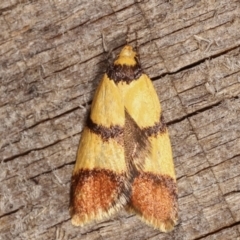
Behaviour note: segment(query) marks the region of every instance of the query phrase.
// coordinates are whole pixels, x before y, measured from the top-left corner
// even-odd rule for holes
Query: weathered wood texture
[[[153,240],[172,239],[240,239],[240,54],[240,0],[174,0],[128,1],[37,0],[33,1],[21,0],[0,0],[0,75],[1,79],[0,92],[0,155],[1,161],[0,182],[0,239],[114,239],[149,239]],[[107,54],[104,49],[116,54],[125,43],[126,38],[132,45],[138,45],[142,66],[153,80],[159,94],[171,137],[178,181],[179,192],[180,220],[174,231],[168,234],[164,234],[144,224],[135,216],[123,212],[100,223],[95,223],[79,229],[71,225],[68,211],[70,180],[82,127],[95,89],[107,65]]]

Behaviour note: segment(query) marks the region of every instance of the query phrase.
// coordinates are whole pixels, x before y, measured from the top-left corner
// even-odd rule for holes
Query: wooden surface
[[[123,1],[90,1],[74,0],[66,1],[39,0],[33,1],[1,0],[0,5],[0,121],[0,239],[79,239],[83,240],[112,239],[141,240],[184,239],[225,240],[240,239],[240,43],[240,0],[223,0]],[[165,118],[170,132],[178,181],[179,195],[180,221],[172,233],[164,234],[142,223],[135,215],[129,215],[123,211],[109,219],[80,228],[71,226],[68,210],[70,182],[80,136],[93,94],[107,65],[108,51],[114,56],[127,41],[134,46],[138,46],[141,62],[145,71],[153,80],[160,97]]]

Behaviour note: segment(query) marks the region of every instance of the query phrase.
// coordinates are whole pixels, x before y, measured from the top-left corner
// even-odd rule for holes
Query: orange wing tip
[[[169,232],[173,230],[175,225],[177,224],[177,219],[168,219],[163,222],[153,218],[148,219],[142,216],[141,215],[141,220],[150,226],[156,228],[154,229],[158,229],[162,232]]]
[[[130,209],[140,215],[141,219],[148,224],[164,232],[171,231],[177,223],[178,215],[177,196],[177,192],[176,183],[174,179],[169,176],[165,175],[156,175],[149,173],[142,173],[137,177],[136,177],[133,183],[132,190],[132,194],[130,204]]]
[[[127,192],[128,186],[126,183],[124,174],[116,174],[109,170],[103,169],[94,169],[92,170],[81,170],[78,172],[73,174],[72,181],[71,195],[70,210],[70,214],[72,218],[72,224],[76,226],[81,226],[92,221],[96,220],[100,220],[110,216],[121,209],[127,203],[127,198],[123,193]]]
[[[90,223],[94,221],[100,221],[108,218],[120,210],[126,204],[126,200],[122,199],[124,202],[124,204],[118,203],[120,204],[117,204],[113,207],[107,210],[108,211],[100,210],[92,214],[86,215],[88,214],[82,215],[84,214],[73,214],[71,218],[71,221],[72,225],[76,226],[80,226],[82,227],[86,224]]]

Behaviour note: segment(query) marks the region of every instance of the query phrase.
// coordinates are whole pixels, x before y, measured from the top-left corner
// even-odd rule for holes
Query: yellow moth
[[[161,108],[157,94],[149,77],[144,73],[138,61],[137,53],[127,44],[121,51],[117,58],[104,75],[95,93],[87,123],[82,134],[77,155],[77,160],[73,172],[71,190],[70,212],[73,225],[81,226],[94,220],[100,220],[113,214],[123,208],[140,216],[143,221],[164,232],[172,230],[177,221],[178,215],[176,180],[170,142],[167,129],[162,115]]]

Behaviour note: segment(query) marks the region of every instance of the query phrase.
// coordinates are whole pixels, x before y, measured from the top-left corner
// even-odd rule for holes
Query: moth
[[[123,208],[130,212],[134,212],[146,223],[164,232],[172,230],[178,219],[177,188],[171,146],[167,128],[162,115],[161,107],[158,96],[149,77],[142,70],[136,53],[131,46],[125,45],[113,63],[109,66],[100,83],[94,96],[87,122],[82,134],[78,150],[76,163],[73,172],[71,183],[71,189],[70,212],[72,224],[76,226],[82,226],[95,220],[100,220],[110,216]]]

